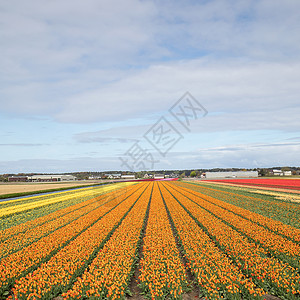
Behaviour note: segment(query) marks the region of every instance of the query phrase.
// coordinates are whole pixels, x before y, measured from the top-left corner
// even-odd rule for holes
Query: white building
[[[206,178],[245,178],[254,177],[258,177],[258,171],[229,171],[227,172],[206,172]]]
[[[155,174],[154,177],[154,179],[164,179],[165,177],[165,175],[163,174]]]
[[[51,174],[53,175],[38,175],[28,176],[28,181],[33,182],[48,182],[65,181],[72,181],[76,180],[76,177],[72,175],[57,175]]]
[[[146,173],[143,178],[147,179],[152,178],[153,178],[153,175],[152,174],[148,174]]]
[[[121,179],[135,179],[135,175],[121,175]]]
[[[121,174],[106,174],[108,179],[120,179],[121,178]]]
[[[292,171],[283,171],[284,176],[291,176],[292,175]]]
[[[91,180],[100,180],[101,178],[101,176],[89,176],[88,179]]]
[[[284,175],[282,171],[282,170],[273,169],[273,175],[278,176],[283,176]]]

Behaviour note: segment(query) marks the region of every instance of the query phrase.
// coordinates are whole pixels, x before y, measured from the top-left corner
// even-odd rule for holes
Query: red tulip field
[[[279,179],[275,178],[277,179],[240,179],[220,180],[209,180],[207,181],[226,183],[241,185],[246,185],[259,187],[263,187],[276,188],[285,189],[300,190],[300,179]]]

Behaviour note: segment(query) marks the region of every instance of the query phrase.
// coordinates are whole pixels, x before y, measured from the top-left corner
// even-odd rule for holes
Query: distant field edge
[[[108,184],[112,184],[112,182],[105,182],[101,183],[96,183],[88,185],[80,185],[76,186],[59,188],[47,189],[40,190],[34,191],[23,192],[6,194],[0,195],[0,199],[5,199],[16,198],[20,197],[33,195],[38,194],[48,193],[61,191],[70,190],[81,188],[86,188],[96,186],[104,185]]]

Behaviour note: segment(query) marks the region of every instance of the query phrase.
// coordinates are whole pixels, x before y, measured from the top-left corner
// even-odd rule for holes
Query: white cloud
[[[188,90],[209,112],[205,120],[194,125],[193,132],[208,132],[242,130],[277,130],[289,132],[299,131],[300,36],[298,32],[300,3],[296,0],[283,1],[277,0],[247,1],[230,0],[198,1],[158,1],[118,0],[108,1],[86,0],[43,1],[31,0],[24,2],[14,0],[0,3],[0,39],[1,47],[0,76],[0,111],[3,116],[18,118],[45,118],[68,126],[93,123],[97,124],[94,131],[75,136],[75,141],[104,142],[123,142],[137,139],[145,132],[151,118],[166,114],[171,105]],[[120,126],[131,120],[139,120],[125,127]],[[107,128],[110,123],[111,129],[105,133],[97,128]],[[13,139],[3,144],[17,144]]]
[[[189,169],[222,167],[253,168],[258,167],[291,166],[295,166],[295,161],[298,161],[300,147],[300,143],[280,143],[276,144],[243,144],[209,148],[203,148],[190,152],[172,152],[168,154],[166,158],[161,159],[158,164],[154,164],[154,169],[158,170],[165,169]],[[83,171],[116,170],[126,170],[126,167],[121,167],[120,160],[116,157],[79,157],[71,159],[60,160],[50,159],[28,159],[12,161],[0,161],[0,172],[4,173],[33,172],[51,172],[53,173]],[[289,153],[289,155],[282,155],[282,153]]]
[[[216,87],[216,91],[231,95],[231,89],[244,89],[246,83],[252,83],[252,78],[256,79],[255,86],[262,79],[255,69],[263,61],[286,60],[291,62],[286,65],[292,68],[300,52],[299,34],[296,29],[299,24],[297,15],[300,5],[298,1],[289,1],[284,3],[280,1],[212,1],[200,3],[192,1],[117,1],[42,1],[30,0],[23,3],[12,1],[2,4],[3,8],[1,16],[2,24],[0,29],[1,35],[2,55],[1,66],[4,91],[1,97],[3,102],[2,110],[20,114],[49,114],[65,121],[76,122],[77,115],[71,111],[78,109],[85,113],[77,121],[86,122],[102,117],[89,107],[96,105],[96,110],[102,107],[108,112],[108,118],[121,116],[116,109],[113,113],[107,103],[119,106],[125,116],[131,109],[134,113],[139,102],[145,104],[151,100],[155,106],[173,92],[174,97],[188,89],[197,93],[200,89],[206,92],[206,87]],[[227,61],[227,57],[243,57],[236,64],[245,65],[245,73],[254,61],[250,76],[242,76],[245,81],[227,82],[219,78],[226,78],[233,64],[217,66],[213,64],[215,58]],[[206,69],[212,68],[211,72],[198,70],[205,66],[197,64],[197,58],[205,54],[214,59],[205,59]],[[169,65],[161,64],[162,59],[174,61],[183,60],[182,64],[174,62]],[[275,65],[275,72],[281,72],[281,68]],[[274,76],[280,80],[285,76]],[[260,88],[264,88],[262,80]],[[270,72],[271,63],[267,68]],[[192,58],[190,65],[187,61]]]
[[[202,103],[209,113],[205,120],[205,126],[198,124],[207,131],[238,129],[268,129],[299,130],[299,100],[300,88],[298,83],[300,79],[300,64],[270,63],[242,64],[234,62],[209,64],[204,60],[195,60],[190,62],[173,63],[152,67],[135,75],[126,78],[103,88],[65,99],[65,107],[54,116],[60,121],[64,122],[123,121],[130,118],[141,118],[152,113],[167,115],[168,110],[182,95],[187,89]]]
[[[281,166],[297,166],[295,163],[298,159],[300,148],[300,143],[279,143],[277,144],[241,144],[208,148],[201,148],[196,151],[171,153],[168,155],[167,159],[172,168],[184,169],[191,168],[189,169],[206,168],[226,168],[230,167],[243,168],[268,167]],[[283,154],[288,153],[288,156]]]
[[[83,91],[78,91],[74,96],[72,86],[76,90],[80,84],[80,79],[73,80],[73,83],[67,80],[64,87],[64,81],[58,84],[59,90],[55,90],[56,83],[33,83],[17,87],[4,89],[4,98],[12,100],[2,103],[2,110],[27,115],[49,114],[58,121],[76,123],[111,121],[123,121],[132,118],[141,118],[152,113],[165,113],[170,107],[187,89],[205,106],[209,113],[220,112],[227,112],[244,115],[256,112],[270,124],[270,119],[274,118],[276,113],[278,119],[282,118],[284,111],[289,110],[288,123],[280,123],[285,127],[289,125],[289,120],[293,123],[298,119],[298,115],[300,68],[299,63],[292,64],[288,63],[241,63],[233,61],[227,62],[210,62],[203,59],[183,62],[163,64],[153,66],[146,70],[138,71],[119,80],[108,83],[101,88],[90,89]],[[70,89],[69,93],[64,89]],[[86,81],[91,77],[87,76]]]

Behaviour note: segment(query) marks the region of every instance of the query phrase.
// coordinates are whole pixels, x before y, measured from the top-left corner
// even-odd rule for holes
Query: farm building
[[[88,180],[100,180],[101,178],[101,176],[90,176],[89,175]]]
[[[154,177],[154,179],[164,179],[165,177],[165,175],[163,174],[155,174]]]
[[[272,173],[273,171],[273,175],[278,176],[283,176],[283,171],[281,170],[273,169]]]
[[[273,175],[278,176],[290,176],[292,175],[292,171],[289,170],[285,171],[279,170],[277,169],[273,169],[272,172]]]
[[[120,179],[121,178],[121,174],[106,174],[107,178],[110,179]]]
[[[72,175],[55,175],[51,174],[53,175],[38,175],[28,176],[28,181],[33,182],[48,182],[65,181],[72,181],[76,180],[76,177]]]
[[[135,175],[121,175],[121,179],[135,179]]]
[[[28,181],[28,176],[10,176],[9,178],[8,176],[8,181],[11,182],[24,182]]]
[[[151,174],[147,174],[147,172],[144,176],[145,179],[152,178],[153,178],[153,175]]]
[[[258,177],[258,171],[229,171],[227,172],[206,172],[206,178],[245,178],[254,177]]]

